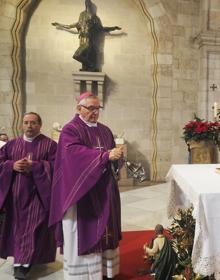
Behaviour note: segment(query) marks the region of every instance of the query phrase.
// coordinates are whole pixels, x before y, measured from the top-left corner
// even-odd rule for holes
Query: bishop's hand
[[[109,159],[110,161],[114,161],[120,159],[123,155],[123,147],[118,147],[120,148],[112,148],[114,149],[110,150],[109,155]]]

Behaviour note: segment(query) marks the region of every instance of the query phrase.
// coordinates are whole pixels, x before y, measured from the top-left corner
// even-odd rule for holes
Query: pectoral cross
[[[100,152],[105,148],[102,146],[101,145],[99,137],[97,137],[97,141],[98,147],[97,145],[96,149],[99,149]]]

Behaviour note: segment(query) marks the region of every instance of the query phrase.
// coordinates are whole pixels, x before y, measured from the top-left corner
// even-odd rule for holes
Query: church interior
[[[132,165],[134,174],[139,165],[144,171],[144,180],[138,180],[132,176],[124,166],[121,171],[119,185],[122,204],[122,231],[137,231],[154,229],[155,224],[160,223],[167,227],[171,224],[171,219],[166,213],[171,191],[178,191],[172,183],[176,179],[178,183],[183,181],[176,169],[170,169],[174,165],[189,165],[189,163],[210,164],[218,164],[218,144],[216,138],[210,156],[206,153],[193,155],[192,148],[185,140],[183,127],[196,117],[207,122],[218,122],[220,109],[220,0],[93,0],[92,2],[103,27],[117,26],[121,29],[106,32],[100,39],[96,71],[83,71],[81,63],[72,57],[79,46],[79,35],[76,29],[65,29],[56,27],[52,23],[57,22],[67,25],[77,22],[79,15],[85,8],[85,0],[1,0],[0,5],[0,133],[7,133],[9,140],[20,135],[23,113],[28,112],[38,112],[43,120],[42,133],[57,141],[59,137],[59,131],[76,113],[77,97],[84,91],[94,91],[101,101],[103,107],[98,120],[112,129],[117,146],[123,146],[125,157]],[[58,255],[57,262],[44,269],[44,275],[37,268],[34,275],[37,279],[63,279],[62,268],[62,257]],[[0,279],[7,280],[13,279],[11,259],[7,261],[0,259]],[[218,279],[220,252],[219,248],[217,260],[204,271]],[[190,186],[194,183],[189,180],[185,185]],[[204,203],[205,210],[210,202]],[[196,256],[202,252],[194,252]],[[199,273],[199,263],[196,269]]]

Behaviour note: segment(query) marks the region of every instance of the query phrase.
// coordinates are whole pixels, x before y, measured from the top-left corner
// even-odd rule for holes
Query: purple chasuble
[[[115,145],[113,136],[109,128],[98,122],[97,127],[89,127],[76,115],[74,119],[64,126],[61,133],[55,163],[52,192],[50,216],[50,224],[54,224],[63,218],[67,210],[75,204],[77,204],[78,255],[87,254],[93,252],[100,252],[107,249],[114,249],[118,247],[118,243],[121,238],[120,199],[117,182],[112,173],[112,166],[109,160],[109,155],[108,150],[112,149]]]
[[[10,141],[0,149],[0,208],[5,214],[5,218],[1,229],[0,238],[0,257],[5,259],[9,256],[14,256],[14,263],[28,264],[34,264],[54,262],[56,253],[56,244],[54,235],[54,227],[48,228],[49,210],[51,190],[53,167],[57,144],[49,138],[41,134],[31,142],[24,141],[22,136]],[[13,170],[13,166],[14,162],[27,156],[28,152],[32,154],[32,172],[29,174],[17,172]]]

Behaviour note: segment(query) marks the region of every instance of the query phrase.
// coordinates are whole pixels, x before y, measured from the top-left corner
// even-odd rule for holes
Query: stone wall
[[[144,19],[134,2],[130,0],[113,0],[111,2],[96,0],[97,14],[101,19],[103,26],[113,26],[117,25],[122,27],[122,32],[112,32],[103,38],[103,63],[102,70],[107,76],[105,89],[104,104],[104,109],[101,113],[100,120],[111,127],[114,134],[124,133],[129,146],[129,156],[134,160],[142,160],[146,164],[151,161],[151,104],[152,81],[151,74],[152,55],[151,50],[151,38]],[[63,126],[73,115],[76,107],[72,73],[79,70],[82,66],[78,62],[72,59],[73,54],[79,45],[79,35],[57,29],[50,23],[56,21],[62,23],[71,24],[78,21],[79,14],[85,9],[83,1],[77,0],[73,3],[69,1],[48,0],[41,2],[32,17],[26,39],[26,47],[27,53],[26,60],[27,82],[27,111],[38,111],[46,122],[44,126],[44,132],[50,134],[52,123],[58,120]]]
[[[100,18],[104,26],[120,25],[124,34],[115,33],[105,36],[103,47],[104,53],[102,70],[107,75],[104,110],[101,114],[101,120],[112,128],[114,134],[118,134],[125,130],[125,137],[128,143],[128,155],[131,160],[143,162],[149,173],[149,178],[153,176],[157,180],[163,180],[172,163],[187,163],[187,152],[185,143],[181,138],[182,128],[186,122],[192,118],[194,112],[203,117],[206,112],[210,111],[209,116],[211,117],[210,105],[213,100],[207,102],[207,61],[207,51],[217,52],[217,45],[201,47],[200,42],[204,42],[203,31],[214,36],[219,33],[217,23],[220,16],[219,9],[220,4],[216,1],[180,0],[114,0],[110,1],[94,0],[97,7],[97,14]],[[79,14],[84,8],[84,1],[77,0],[73,1],[42,0],[31,17],[26,37],[26,72],[25,91],[26,96],[25,107],[26,112],[32,110],[40,113],[44,121],[43,132],[50,135],[52,123],[57,121],[63,124],[71,118],[75,109],[75,96],[72,73],[80,68],[80,64],[73,60],[72,56],[79,44],[78,35],[55,29],[50,23],[56,21],[69,24],[77,21]],[[12,48],[12,42],[10,32],[15,16],[15,8],[18,1],[0,1],[0,117],[0,126],[5,125],[12,136],[11,126],[14,112],[11,103],[13,91],[11,80],[13,70],[10,57]],[[212,61],[220,59],[216,55],[211,57]],[[207,18],[212,19],[207,26]],[[218,29],[213,31],[213,27]]]
[[[0,1],[0,128],[5,126],[5,131],[12,137],[12,127],[13,117],[14,117],[11,103],[13,94],[12,81],[12,76],[13,70],[11,58],[11,54],[13,46],[10,31],[12,27],[13,23],[15,19],[16,9],[16,5],[18,1]]]
[[[146,5],[155,21],[157,29],[159,41],[159,45],[158,60],[159,64],[158,79],[159,83],[158,98],[158,115],[157,119],[158,123],[158,159],[157,163],[158,167],[158,172],[163,179],[172,163],[187,163],[187,151],[185,143],[181,138],[182,132],[182,128],[186,122],[193,117],[193,113],[197,111],[197,107],[199,54],[198,48],[194,43],[192,39],[195,34],[200,30],[199,21],[200,1],[145,1]]]

